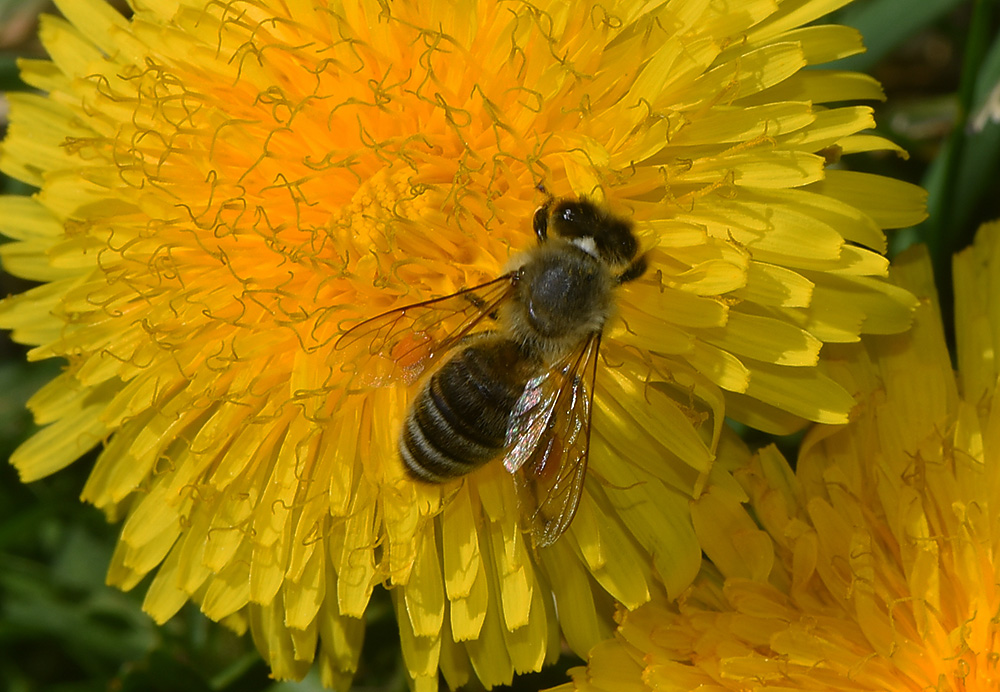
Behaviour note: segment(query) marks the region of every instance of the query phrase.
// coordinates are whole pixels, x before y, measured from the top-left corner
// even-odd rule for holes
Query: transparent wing
[[[341,368],[352,377],[351,386],[370,387],[387,385],[398,382],[412,383],[433,362],[467,336],[486,318],[496,318],[499,308],[513,294],[514,274],[510,273],[478,286],[465,289],[446,296],[416,303],[392,310],[363,321],[347,330],[334,344],[334,350],[340,352]]]
[[[567,529],[577,509],[584,482],[589,450],[591,410],[601,333],[595,332],[557,367],[529,382],[512,414],[508,432],[509,449],[503,464],[514,476],[523,525],[529,528],[536,547],[545,547],[555,542]]]

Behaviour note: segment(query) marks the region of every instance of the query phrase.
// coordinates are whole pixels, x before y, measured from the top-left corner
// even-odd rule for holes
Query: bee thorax
[[[556,338],[561,341],[578,342],[584,334],[601,329],[610,306],[613,282],[609,271],[604,263],[575,246],[564,246],[556,252],[543,252],[522,268],[522,276],[518,287],[520,299],[513,317],[513,327],[525,341]]]

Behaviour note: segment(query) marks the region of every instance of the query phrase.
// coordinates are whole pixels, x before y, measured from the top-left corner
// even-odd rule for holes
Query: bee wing
[[[595,332],[558,367],[530,381],[512,413],[507,440],[510,449],[504,459],[504,465],[514,476],[522,517],[531,532],[535,547],[545,547],[555,542],[567,529],[576,511],[582,491],[588,459],[592,402],[601,333]]]
[[[386,312],[354,325],[338,338],[333,349],[341,352],[342,369],[352,376],[352,386],[382,386],[398,382],[412,383],[437,358],[451,349],[486,317],[496,317],[499,308],[513,293],[515,273],[508,273],[496,279],[446,296],[416,303]]]

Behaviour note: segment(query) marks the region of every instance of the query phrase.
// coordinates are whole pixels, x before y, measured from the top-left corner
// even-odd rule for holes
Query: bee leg
[[[647,270],[647,263],[645,255],[640,255],[631,265],[624,270],[622,274],[617,277],[617,283],[621,284],[629,282],[638,278]]]

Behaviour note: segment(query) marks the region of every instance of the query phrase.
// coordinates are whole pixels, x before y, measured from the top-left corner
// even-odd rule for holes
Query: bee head
[[[533,225],[540,242],[546,242],[550,229],[555,236],[568,240],[589,253],[601,259],[613,267],[630,266],[638,251],[638,244],[629,222],[606,211],[586,198],[550,199],[535,212]]]

